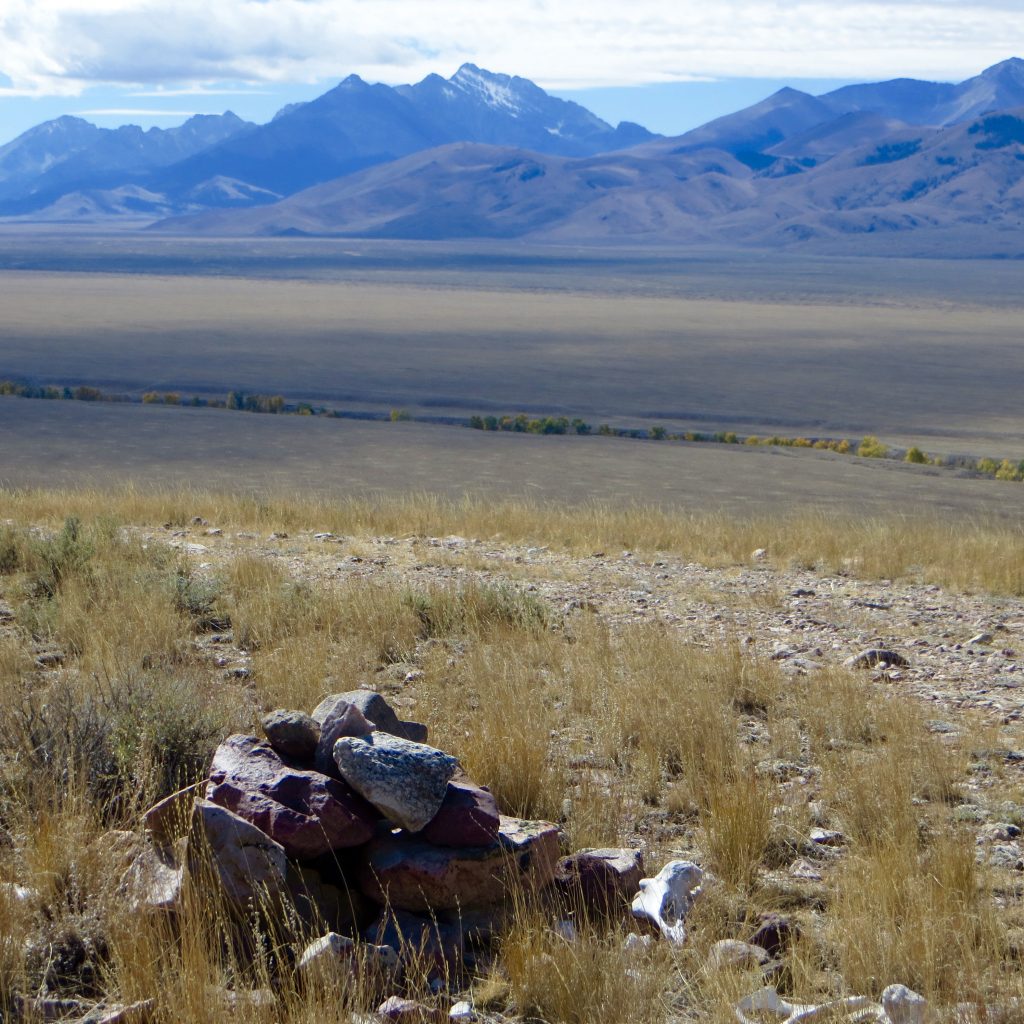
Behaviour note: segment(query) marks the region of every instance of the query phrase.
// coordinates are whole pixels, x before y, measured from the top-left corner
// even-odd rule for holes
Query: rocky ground
[[[338,536],[310,531],[289,534],[239,532],[197,518],[189,527],[130,528],[145,545],[167,545],[186,554],[198,577],[221,578],[242,554],[272,561],[290,577],[318,589],[353,580],[415,585],[459,583],[509,584],[543,602],[556,629],[580,615],[596,615],[618,630],[639,622],[659,622],[690,645],[712,651],[736,646],[804,685],[844,667],[854,671],[867,692],[924,708],[930,733],[971,747],[964,798],[954,810],[955,818],[976,833],[978,862],[997,872],[996,900],[1013,914],[1011,948],[1024,946],[1024,929],[1017,928],[1024,870],[1024,727],[1021,722],[1024,675],[1024,599],[952,592],[911,580],[859,579],[855,563],[839,574],[774,563],[771,550],[752,550],[747,564],[709,567],[666,555],[651,556],[628,551],[576,553],[453,536]],[[824,902],[834,864],[842,857],[845,838],[824,810],[802,848],[767,872],[767,881],[810,920]],[[253,652],[241,646],[231,629],[201,633],[194,640],[199,657],[226,680],[243,683],[256,671]],[[643,849],[654,836],[658,856],[702,857],[693,829],[672,825],[664,808],[653,808],[625,843]],[[841,1019],[917,1021],[922,1013],[911,992],[888,988],[885,1013],[875,1002],[831,1008]],[[398,708],[415,707],[423,665],[412,657],[382,669],[381,685]],[[751,947],[734,936],[715,943],[709,958],[748,967],[763,956],[769,972],[780,948],[769,949],[761,929],[740,937],[758,941]],[[740,1020],[803,1020],[812,1007],[762,996],[738,1005]],[[815,767],[764,761],[757,766],[812,791],[815,785]],[[39,645],[33,652],[42,674],[61,672],[65,652]],[[15,635],[15,616],[0,601],[0,631]],[[461,999],[462,1019],[478,1019]],[[699,872],[685,883],[685,892],[699,884]],[[646,872],[653,876],[662,864],[647,862]]]
[[[345,537],[311,533],[293,536],[226,533],[213,526],[197,523],[191,530],[142,531],[146,540],[169,544],[190,554],[203,572],[212,574],[243,552],[277,559],[295,578],[317,583],[354,578],[449,583],[472,578],[489,583],[509,583],[534,594],[564,613],[583,608],[616,623],[657,620],[672,626],[687,641],[710,647],[738,641],[752,653],[780,661],[787,672],[801,676],[838,664],[870,647],[893,650],[907,660],[907,666],[876,666],[867,677],[897,687],[901,693],[935,706],[937,719],[970,709],[1014,732],[1024,705],[1024,599],[948,592],[937,586],[903,581],[857,579],[855,564],[841,576],[773,565],[770,551],[753,551],[748,566],[706,567],[663,554],[652,560],[629,551],[597,552],[581,557],[543,547],[506,546],[460,537]],[[244,667],[246,654],[232,651],[232,667]]]

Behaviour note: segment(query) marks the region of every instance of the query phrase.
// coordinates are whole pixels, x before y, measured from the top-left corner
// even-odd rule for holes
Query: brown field
[[[90,384],[137,393],[150,388],[214,395],[237,389],[307,399],[350,410],[404,407],[415,413],[462,417],[475,412],[563,414],[612,424],[856,437],[868,432],[938,452],[1024,456],[1016,384],[1024,370],[1020,304],[1022,267],[1007,263],[844,260],[818,261],[632,254],[466,251],[441,247],[350,243],[172,243],[134,238],[18,242],[0,236],[0,268],[5,268],[0,296],[0,376],[50,383]]]
[[[653,504],[690,510],[723,510],[737,516],[814,508],[850,513],[904,513],[1013,518],[1024,512],[1024,484],[963,477],[955,472],[816,451],[591,437],[493,434],[452,426],[261,415],[220,410],[30,400],[0,397],[0,486],[107,486],[134,480],[144,486],[222,489],[274,495],[310,494],[328,498],[351,495],[429,492],[453,497],[467,492],[492,498],[520,496],[543,501]]]

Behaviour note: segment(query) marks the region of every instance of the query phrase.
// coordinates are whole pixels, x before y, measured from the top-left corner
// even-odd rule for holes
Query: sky
[[[957,82],[1011,56],[1024,56],[1024,0],[628,0],[264,0],[0,0],[0,144],[52,116],[76,114],[105,127],[126,123],[169,127],[196,113],[218,113],[230,108],[248,120],[266,121],[284,104],[312,99],[351,73],[390,84],[417,81],[433,71],[449,77],[464,62],[529,78],[555,94],[581,102],[609,121],[634,120],[665,134],[675,134],[758,100],[786,84],[817,94],[846,83],[906,76]]]

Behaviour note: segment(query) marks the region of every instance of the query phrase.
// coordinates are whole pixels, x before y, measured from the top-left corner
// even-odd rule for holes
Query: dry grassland
[[[652,870],[672,856],[695,856],[714,876],[693,914],[686,948],[625,952],[625,926],[577,918],[578,939],[568,942],[552,925],[568,909],[518,906],[511,932],[470,977],[452,982],[484,1008],[551,1023],[733,1021],[732,1002],[762,985],[757,970],[711,970],[707,954],[719,938],[747,938],[763,912],[785,912],[801,934],[783,954],[779,983],[803,1001],[908,984],[943,1009],[964,1003],[962,1021],[1012,1020],[1024,989],[1020,960],[1024,929],[1020,874],[977,855],[980,823],[1024,824],[1021,776],[1004,752],[1020,743],[1018,724],[963,712],[951,731],[933,728],[933,710],[891,683],[836,667],[797,677],[740,640],[702,644],[657,615],[641,618],[559,608],[522,576],[484,571],[537,544],[565,553],[558,586],[571,588],[596,551],[632,549],[634,558],[725,567],[700,600],[726,592],[729,567],[748,564],[753,547],[766,547],[781,588],[794,568],[824,578],[837,572],[956,591],[998,594],[1023,616],[1024,536],[1016,525],[807,516],[743,521],[725,516],[424,498],[266,501],[203,493],[6,491],[0,499],[0,595],[11,611],[0,636],[0,880],[36,890],[27,901],[0,887],[0,1006],[17,991],[156,1000],[158,1020],[335,1021],[373,1004],[379,993],[330,979],[299,988],[280,967],[309,933],[286,924],[257,941],[214,904],[186,904],[179,922],[131,911],[119,897],[99,837],[110,828],[133,828],[150,802],[202,773],[216,741],[274,706],[310,707],[325,693],[369,682],[431,727],[432,742],[457,754],[470,774],[492,787],[506,811],[560,821],[573,846],[640,845]],[[315,571],[327,549],[310,531],[334,533],[337,555],[357,567],[388,550],[419,552],[420,566],[384,559],[375,575]],[[225,647],[210,640],[212,623],[252,668],[248,679],[226,675],[215,659]],[[811,841],[815,826],[842,832],[838,849]],[[451,534],[486,539],[485,547],[430,540]],[[444,1006],[413,973],[407,990]],[[245,993],[270,987],[275,999],[263,1007]],[[282,549],[265,540],[271,530],[291,535]],[[35,660],[53,648],[64,655],[60,665]],[[801,858],[813,867],[811,878],[789,870]],[[208,537],[198,515],[223,532]],[[546,583],[542,560],[531,579]]]
[[[966,478],[952,471],[803,450],[628,440],[602,437],[545,437],[490,433],[452,426],[261,415],[213,410],[0,398],[0,486],[89,488],[138,481],[141,487],[226,490],[287,497],[302,495],[326,503],[344,497],[417,492],[442,494],[454,499],[466,493],[499,503],[510,496],[536,501],[588,505],[594,502],[724,512],[733,517],[767,516],[807,509],[851,515],[899,515],[909,508],[923,514],[1015,519],[1024,511],[1024,488],[1018,483]]]

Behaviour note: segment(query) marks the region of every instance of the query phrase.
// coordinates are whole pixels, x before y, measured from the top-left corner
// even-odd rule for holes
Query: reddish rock
[[[639,850],[614,849],[586,849],[560,859],[556,875],[556,884],[571,899],[581,899],[588,908],[601,913],[610,913],[619,909],[628,910],[628,906],[640,888],[640,880],[643,876],[643,855]]]
[[[496,801],[490,791],[473,783],[466,778],[450,780],[442,805],[437,813],[417,836],[432,844],[453,847],[489,846],[498,839],[500,815]]]
[[[501,901],[512,886],[523,885],[540,888],[553,882],[558,857],[560,832],[557,826],[547,822],[526,821],[501,816],[498,842],[488,846],[455,848],[434,846],[418,837],[399,832],[380,832],[363,852],[364,859],[359,871],[359,883],[365,894],[378,903],[416,912],[485,906]]]
[[[374,724],[366,718],[360,709],[340,694],[321,702],[314,713],[319,717],[311,718],[315,725],[319,721],[319,738],[315,750],[314,760],[317,771],[336,778],[340,776],[333,755],[334,746],[339,737],[365,737],[375,730]]]
[[[293,908],[303,922],[314,929],[325,926],[332,931],[347,930],[357,918],[364,914],[367,902],[361,893],[349,890],[333,882],[313,867],[289,864],[286,884]]]
[[[259,828],[284,848],[288,856],[297,859],[311,859],[333,850],[362,845],[372,836],[377,816],[370,806],[342,783],[316,772],[289,767],[269,745],[249,736],[233,735],[223,742],[215,754],[206,796],[208,800],[232,811]]]
[[[800,936],[799,927],[786,916],[772,912],[766,912],[759,915],[756,929],[748,940],[750,944],[763,948],[774,959],[785,955],[794,939]]]

